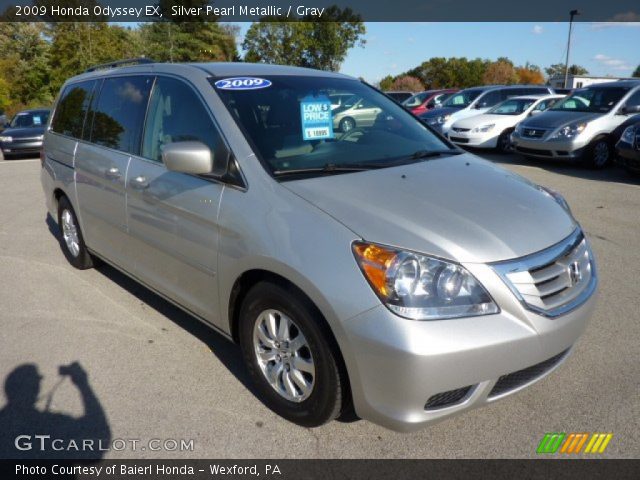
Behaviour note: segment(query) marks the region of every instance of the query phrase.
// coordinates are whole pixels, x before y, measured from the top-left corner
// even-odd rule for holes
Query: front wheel
[[[613,155],[613,151],[610,141],[605,137],[595,140],[586,148],[584,162],[588,166],[595,169],[601,169],[607,166],[611,162]]]
[[[509,153],[513,150],[510,138],[511,134],[514,130],[510,129],[502,132],[498,138],[496,147],[499,153]]]
[[[348,132],[354,129],[355,127],[355,120],[349,117],[342,119],[339,124],[339,126],[340,130],[344,133]]]
[[[244,360],[261,399],[269,408],[286,419],[304,427],[315,427],[335,419],[341,412],[345,385],[334,351],[327,340],[327,333],[322,319],[312,306],[300,295],[273,283],[259,283],[250,290],[244,300],[240,312],[239,337]]]

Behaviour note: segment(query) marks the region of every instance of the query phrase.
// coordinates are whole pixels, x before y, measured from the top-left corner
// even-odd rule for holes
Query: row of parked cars
[[[629,80],[594,85],[573,91],[569,95],[559,94],[549,87],[536,85],[490,86],[475,87],[462,90],[430,90],[413,95],[402,102],[403,106],[423,120],[427,125],[459,146],[465,147],[497,149],[501,151],[515,151],[527,157],[573,161],[579,161],[595,168],[603,168],[615,159],[631,170],[639,170],[639,145],[637,141],[640,119],[640,81]]]

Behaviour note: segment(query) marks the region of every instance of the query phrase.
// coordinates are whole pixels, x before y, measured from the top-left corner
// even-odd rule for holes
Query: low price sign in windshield
[[[302,124],[303,140],[309,140],[330,139],[334,138],[333,127],[333,123],[331,109],[331,101],[325,96],[311,97],[307,96],[301,101],[301,118]]]

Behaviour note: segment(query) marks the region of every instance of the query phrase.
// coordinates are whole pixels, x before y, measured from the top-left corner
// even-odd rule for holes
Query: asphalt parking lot
[[[637,426],[640,408],[640,180],[615,167],[601,172],[554,164],[535,164],[514,156],[483,155],[532,180],[563,193],[592,241],[600,272],[600,298],[591,324],[567,362],[554,374],[521,393],[482,409],[473,411],[412,434],[397,434],[365,421],[337,422],[313,430],[290,424],[271,412],[250,391],[237,348],[176,308],[106,265],[96,270],[76,271],[66,261],[56,241],[57,226],[47,221],[39,176],[39,160],[8,160],[0,164],[0,383],[19,365],[34,363],[43,377],[37,408],[79,416],[84,414],[77,388],[58,374],[58,366],[78,361],[88,373],[91,387],[105,413],[113,439],[193,439],[194,451],[110,451],[104,456],[114,458],[487,458],[536,457],[535,450],[545,432],[610,432],[614,434],[604,457],[640,457],[640,436]]]

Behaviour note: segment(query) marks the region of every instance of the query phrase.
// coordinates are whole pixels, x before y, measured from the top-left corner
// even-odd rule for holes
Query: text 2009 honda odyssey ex
[[[336,417],[352,403],[358,416],[404,432],[499,399],[538,381],[565,360],[584,329],[594,304],[596,271],[589,243],[562,196],[459,150],[436,135],[396,103],[358,80],[339,74],[279,66],[224,63],[220,64],[145,64],[98,69],[70,79],[63,87],[44,140],[42,179],[48,209],[60,225],[64,254],[76,268],[88,268],[101,258],[240,344],[246,365],[264,402],[280,415],[303,426],[317,426]],[[354,94],[380,110],[374,122],[342,133],[333,130],[331,96]]]

